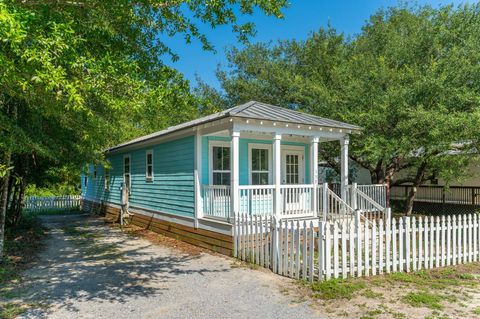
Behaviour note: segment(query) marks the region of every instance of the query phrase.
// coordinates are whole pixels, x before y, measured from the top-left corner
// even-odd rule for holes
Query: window
[[[270,164],[271,160],[270,155],[270,145],[253,144],[249,144],[249,151],[250,161],[249,165],[250,173],[250,184],[255,185],[267,185],[271,183],[271,177]]]
[[[93,170],[93,175],[94,181],[96,181],[97,175],[97,166],[95,163]]]
[[[124,158],[124,182],[128,188],[128,189],[130,193],[131,185],[131,178],[130,173],[131,169],[130,160],[130,155],[125,155]]]
[[[212,148],[212,185],[230,185],[230,147],[224,146],[215,146],[215,144]]]
[[[87,175],[84,175],[84,187],[86,190],[88,182],[88,178]]]
[[[153,150],[149,150],[147,151],[146,152],[146,181],[153,181]]]
[[[104,176],[105,180],[104,186],[106,191],[109,191],[110,187],[110,170],[109,168],[105,168],[105,172]]]

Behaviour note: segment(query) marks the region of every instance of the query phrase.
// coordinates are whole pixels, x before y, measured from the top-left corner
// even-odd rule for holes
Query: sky
[[[360,32],[361,28],[372,14],[379,10],[398,5],[400,1],[390,0],[333,0],[291,0],[289,7],[283,10],[284,19],[270,18],[259,11],[248,17],[242,17],[242,21],[252,21],[256,24],[257,35],[249,40],[253,43],[293,39],[301,40],[305,39],[313,32],[329,24],[339,32],[352,36]],[[231,26],[223,26],[213,30],[204,26],[202,30],[215,48],[217,52],[203,51],[200,42],[195,40],[187,45],[181,36],[169,37],[162,39],[171,49],[179,55],[180,59],[174,62],[167,58],[163,59],[165,63],[181,72],[189,80],[192,86],[196,86],[196,76],[212,86],[220,90],[220,85],[215,75],[218,65],[225,69],[228,65],[225,53],[225,49],[232,46],[243,47],[237,40],[235,34],[231,32]],[[458,5],[463,1],[421,0],[414,3],[422,5],[428,4],[434,7],[451,3]]]

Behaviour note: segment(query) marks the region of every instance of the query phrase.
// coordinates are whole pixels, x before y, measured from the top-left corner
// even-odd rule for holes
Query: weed
[[[321,299],[351,299],[356,291],[360,290],[366,287],[364,281],[360,281],[337,279],[331,279],[333,280],[315,282],[311,285],[311,289],[316,292],[315,296],[317,296]]]
[[[7,303],[5,304],[0,304],[0,318],[8,319],[12,319],[17,317],[26,311],[27,309],[26,307],[20,304],[16,303]]]
[[[476,315],[480,315],[480,307],[476,307],[476,308],[472,310],[472,313]]]
[[[431,294],[426,292],[411,292],[404,297],[404,301],[410,305],[414,307],[422,307],[424,306],[428,308],[433,309],[442,310],[443,306],[439,303],[445,298],[443,296],[435,294]]]

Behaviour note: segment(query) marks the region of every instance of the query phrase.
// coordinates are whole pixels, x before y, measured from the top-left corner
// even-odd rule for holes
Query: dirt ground
[[[283,292],[297,287],[295,282],[275,275],[265,270],[254,270],[236,263],[231,258],[206,253],[194,247],[160,236],[147,240],[137,234],[131,235],[104,224],[103,220],[83,215],[41,217],[49,231],[45,249],[32,267],[23,274],[23,280],[2,292],[2,302],[8,303],[8,307],[24,307],[24,311],[17,312],[21,318],[250,318],[319,318],[318,314],[307,303]]]
[[[0,292],[0,302],[13,310],[5,318],[14,318],[17,313],[22,318],[248,318],[443,318],[480,318],[480,263],[413,273],[400,273],[380,276],[323,282],[312,284],[294,281],[274,274],[268,270],[249,265],[152,232],[133,227],[124,230],[104,224],[103,220],[86,215],[42,216],[49,233],[44,249],[30,269],[23,274],[23,279]]]

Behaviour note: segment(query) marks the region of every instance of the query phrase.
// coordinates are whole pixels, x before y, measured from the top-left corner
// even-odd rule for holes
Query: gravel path
[[[266,271],[232,267],[233,259],[207,254],[189,255],[162,245],[156,245],[146,240],[121,233],[118,229],[105,226],[101,220],[84,215],[43,217],[49,232],[47,246],[37,262],[25,275],[26,281],[16,289],[22,291],[20,300],[37,306],[23,315],[24,318],[221,318],[318,318],[308,303],[291,294],[295,290],[291,281]]]

